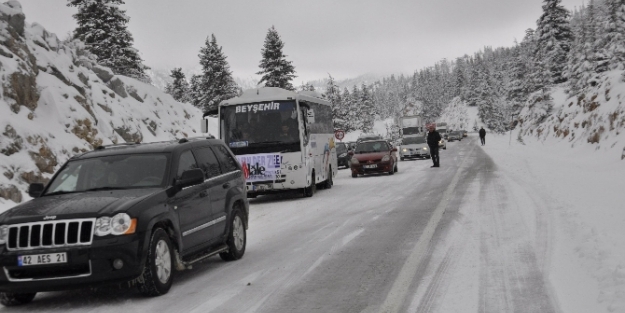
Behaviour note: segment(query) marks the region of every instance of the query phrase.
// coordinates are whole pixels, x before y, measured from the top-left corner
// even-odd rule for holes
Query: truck
[[[402,134],[403,138],[411,136],[415,136],[419,135],[423,136],[424,132],[424,126],[422,117],[419,115],[412,115],[410,116],[403,116],[400,122]]]

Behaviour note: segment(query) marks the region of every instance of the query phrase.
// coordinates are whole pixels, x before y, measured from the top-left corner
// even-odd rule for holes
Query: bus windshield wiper
[[[276,144],[285,143],[281,141],[263,141],[261,142],[256,142],[248,144],[250,145],[255,145],[257,144],[261,145]]]

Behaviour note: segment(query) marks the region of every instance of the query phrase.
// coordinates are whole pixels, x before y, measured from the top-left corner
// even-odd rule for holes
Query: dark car
[[[249,210],[243,173],[240,166],[229,149],[219,140],[202,138],[147,144],[128,144],[99,147],[93,151],[75,156],[65,163],[45,187],[41,184],[31,184],[29,192],[35,199],[0,214],[0,263],[5,273],[0,278],[0,302],[5,305],[15,305],[31,302],[37,292],[80,288],[98,285],[131,281],[146,296],[157,296],[167,293],[172,285],[173,271],[187,269],[195,262],[217,254],[226,261],[240,259],[245,252]]]
[[[463,137],[463,135],[461,131],[454,131],[450,133],[448,139],[449,142],[456,141],[461,141]]]
[[[339,167],[343,166],[347,168],[351,167],[350,166],[349,163],[349,159],[352,157],[348,154],[349,150],[347,144],[339,142],[336,145],[337,160],[337,164]]]
[[[391,175],[398,171],[397,162],[397,148],[393,148],[386,140],[376,140],[374,141],[366,141],[360,142],[356,148],[352,153],[351,165],[352,177],[356,178],[357,176],[372,173],[387,173]]]

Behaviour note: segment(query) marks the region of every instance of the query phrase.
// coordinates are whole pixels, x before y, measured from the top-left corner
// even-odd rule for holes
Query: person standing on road
[[[481,145],[484,146],[485,144],[485,138],[486,132],[482,126],[479,131],[479,136],[481,141]]]
[[[431,158],[434,164],[432,167],[440,167],[439,158],[439,141],[442,139],[440,135],[435,129],[435,125],[434,124],[430,124],[426,127],[428,128],[427,141],[428,146],[429,146]]]

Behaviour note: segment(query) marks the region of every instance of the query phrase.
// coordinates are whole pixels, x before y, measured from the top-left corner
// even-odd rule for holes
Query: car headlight
[[[402,149],[403,152],[407,152],[409,150],[405,148]]]
[[[348,156],[347,155],[347,153],[343,153],[338,156],[341,158]]]
[[[8,227],[7,225],[4,225],[0,226],[0,245],[2,245],[6,243],[8,235]]]
[[[390,161],[390,155],[385,155],[382,159],[381,161],[383,162],[387,162]]]
[[[353,164],[359,164],[359,162],[357,158],[353,158],[349,161]]]
[[[423,147],[423,150],[428,150],[428,148],[427,147]]]
[[[104,216],[96,219],[95,228],[95,235],[99,236],[114,235],[118,235],[133,234],[136,229],[136,218],[131,218],[128,214],[124,213],[120,213],[112,217]]]

